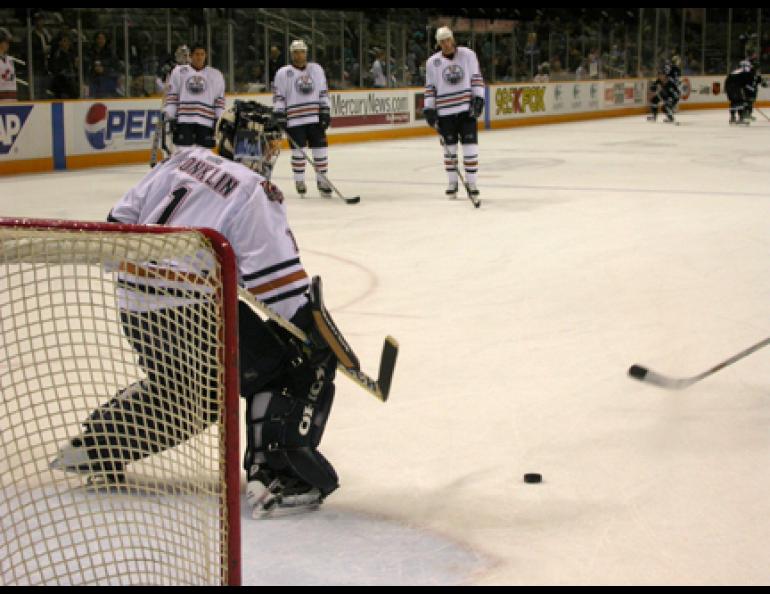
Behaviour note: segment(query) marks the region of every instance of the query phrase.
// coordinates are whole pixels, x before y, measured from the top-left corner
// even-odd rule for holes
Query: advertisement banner
[[[565,82],[549,83],[549,103],[551,112],[557,114],[564,114],[577,113],[596,110],[600,109],[600,103],[599,99],[601,94],[599,84],[595,82],[573,82],[563,81]]]
[[[413,107],[411,93],[408,89],[395,91],[330,93],[332,125],[331,130],[343,128],[378,126],[398,126],[408,125],[413,122],[412,111]]]
[[[160,100],[96,101],[65,103],[64,112],[66,151],[67,156],[145,150],[150,148],[152,135],[156,124],[160,117]]]
[[[51,157],[52,153],[52,132],[51,127],[50,104],[18,103],[0,103],[0,162]]]
[[[492,119],[508,119],[518,116],[545,115],[548,111],[546,97],[547,86],[542,84],[535,84],[531,85],[516,85],[494,86],[490,95],[492,99],[491,114]]]
[[[642,105],[646,103],[646,90],[647,86],[644,81],[607,81],[604,86],[604,108],[619,107],[630,107]]]

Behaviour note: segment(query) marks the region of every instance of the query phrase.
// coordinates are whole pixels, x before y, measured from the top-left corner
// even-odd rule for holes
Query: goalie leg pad
[[[247,436],[248,444],[244,462],[250,480],[259,480],[268,487],[276,478],[286,482],[294,482],[298,479],[309,487],[316,487],[325,497],[338,487],[338,478],[331,464],[317,451],[331,410],[334,394],[333,375],[323,365],[313,366],[304,363],[299,366],[312,367],[314,372],[314,380],[308,384],[306,372],[297,374],[281,389],[261,392],[250,398],[247,409]],[[330,357],[333,366],[335,358]]]

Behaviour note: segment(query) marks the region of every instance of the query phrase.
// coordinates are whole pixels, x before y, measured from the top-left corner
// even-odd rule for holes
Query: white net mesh
[[[228,538],[223,418],[226,362],[223,349],[222,269],[205,235],[195,232],[158,233],[60,230],[0,226],[0,584],[153,584],[160,585],[229,583],[228,564],[233,553]],[[67,447],[87,461],[74,467],[50,467]]]

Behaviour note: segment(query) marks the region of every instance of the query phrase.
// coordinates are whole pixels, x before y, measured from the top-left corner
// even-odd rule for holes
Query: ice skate
[[[123,463],[116,461],[100,461],[89,456],[88,448],[84,447],[80,438],[75,438],[61,447],[55,458],[49,464],[50,469],[88,477],[88,484],[121,484],[125,479]]]
[[[329,182],[319,180],[317,183],[317,187],[321,197],[326,198],[331,198],[332,194],[332,190],[328,183]]]
[[[263,519],[301,513],[317,509],[323,501],[323,497],[319,490],[300,480],[288,478],[276,478],[267,487],[259,481],[249,481],[247,489],[247,499],[252,507],[252,517],[256,519]]]
[[[454,184],[449,184],[448,188],[446,189],[445,193],[447,197],[453,199],[457,197],[458,189],[458,184],[456,183],[452,183]]]
[[[307,188],[305,182],[301,181],[297,181],[299,182],[295,182],[295,186],[297,193],[301,196],[299,197],[304,197],[307,192]]]

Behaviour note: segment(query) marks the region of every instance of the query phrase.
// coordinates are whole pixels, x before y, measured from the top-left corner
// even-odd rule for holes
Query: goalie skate
[[[118,462],[104,463],[91,459],[86,448],[81,445],[80,440],[77,438],[61,447],[56,457],[48,463],[50,469],[83,476],[88,478],[87,485],[99,485],[122,484],[125,480],[125,475],[123,471],[123,464]]]
[[[298,486],[285,485],[280,479],[274,479],[267,488],[257,481],[250,481],[247,488],[247,499],[252,506],[252,519],[266,519],[298,514],[316,510],[323,501],[323,496],[317,488],[312,488],[308,485]]]

